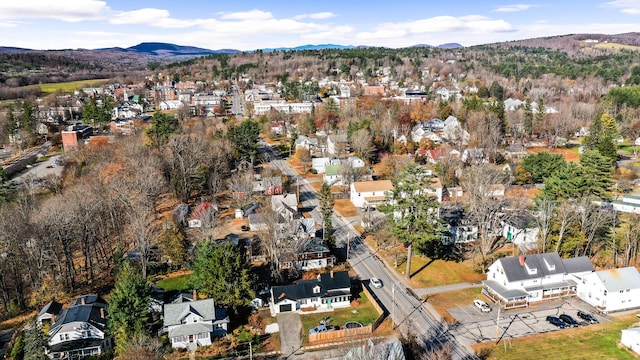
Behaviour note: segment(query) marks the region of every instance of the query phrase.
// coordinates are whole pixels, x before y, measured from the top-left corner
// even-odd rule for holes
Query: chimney
[[[81,297],[81,305],[85,305],[85,297],[83,297],[85,296]]]
[[[194,288],[192,295],[193,301],[196,301],[197,299],[197,292]]]
[[[521,267],[524,267],[525,261],[526,259],[524,255],[520,255],[519,258],[519,262]]]
[[[101,307],[100,310],[100,316],[103,320],[105,317],[104,308]]]
[[[51,314],[51,324],[54,324],[55,322],[55,314]]]

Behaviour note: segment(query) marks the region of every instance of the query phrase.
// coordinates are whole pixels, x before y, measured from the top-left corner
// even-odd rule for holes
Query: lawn
[[[367,326],[372,324],[380,315],[363,292],[359,292],[359,297],[351,302],[351,307],[341,309],[337,309],[332,312],[325,312],[301,315],[302,325],[302,330],[304,335],[305,341],[308,341],[308,335],[309,329],[319,325],[320,321],[326,317],[330,317],[330,325],[335,326],[341,326],[350,321],[355,321]]]
[[[67,82],[55,83],[50,83],[35,85],[30,85],[30,87],[39,87],[43,93],[42,95],[45,96],[52,94],[59,90],[65,93],[70,93],[77,90],[87,87],[100,86],[109,81],[111,79],[93,79],[91,80],[84,80]]]
[[[513,339],[506,344],[506,352],[503,343],[498,344],[488,343],[473,345],[474,350],[484,359],[490,360],[513,359],[538,359],[542,357],[556,360],[571,359],[591,360],[610,359],[638,359],[627,350],[619,348],[617,344],[620,340],[621,330],[629,327],[638,319],[632,314],[614,318],[614,322],[593,325],[577,328]]]
[[[347,217],[357,216],[358,212],[356,208],[349,199],[336,199],[335,202],[334,209],[339,212],[342,216]]]
[[[452,323],[456,321],[454,317],[446,310],[449,308],[465,306],[471,304],[474,299],[482,299],[481,294],[481,287],[474,287],[476,288],[471,288],[453,291],[439,293],[427,296],[427,301],[448,323]]]
[[[191,277],[190,273],[186,274],[182,274],[177,276],[167,277],[157,282],[156,285],[163,288],[166,291],[171,291],[175,290],[178,291],[189,290],[190,288],[188,284]]]

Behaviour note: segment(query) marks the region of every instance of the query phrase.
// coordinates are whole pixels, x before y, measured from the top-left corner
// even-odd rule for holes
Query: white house
[[[620,343],[625,346],[640,356],[640,327],[635,328],[623,329]]]
[[[159,107],[160,110],[173,110],[180,109],[184,107],[184,105],[181,101],[177,100],[167,100],[160,102]]]
[[[301,280],[294,284],[281,286],[275,286],[270,289],[270,308],[272,316],[276,316],[278,313],[296,311],[306,308],[325,309],[350,307],[351,297],[351,285],[349,276],[347,271],[335,272],[331,271],[330,273],[325,273],[319,274],[317,278],[312,280]]]
[[[386,202],[387,196],[393,188],[393,183],[389,180],[379,180],[375,181],[365,181],[352,183],[350,187],[350,199],[354,206],[358,208],[363,208],[369,206],[373,206],[384,203]]]
[[[635,267],[627,267],[615,269],[605,270],[584,274],[578,282],[578,297],[604,313],[636,308],[640,308],[640,275]]]
[[[87,357],[99,355],[112,347],[111,337],[105,333],[106,327],[106,308],[107,304],[96,295],[83,295],[75,300],[70,307],[61,311],[58,316],[54,316],[48,334],[49,338],[48,342],[49,348],[47,354],[51,359],[83,359]]]
[[[521,251],[526,253],[538,249],[538,236],[539,230],[535,218],[532,216],[527,214],[523,214],[509,219],[502,222],[503,226],[502,232],[502,236],[514,244],[518,246]]]
[[[354,168],[361,168],[365,167],[365,163],[363,160],[356,156],[351,156],[346,159],[346,161]]]
[[[328,185],[342,185],[342,176],[340,171],[341,169],[341,165],[330,165],[325,167],[325,170],[323,176],[323,182],[327,184]]]
[[[321,157],[319,158],[312,158],[312,168],[319,174],[323,174],[325,171],[326,166],[339,165],[340,165],[340,160],[338,159],[331,159],[327,157]]]
[[[499,258],[488,268],[487,278],[484,282],[483,293],[502,304],[506,308],[510,308],[528,306],[529,303],[549,299],[575,295],[577,290],[577,277],[594,271],[593,266],[587,256],[563,259],[556,253],[543,253]]]
[[[224,336],[227,332],[227,326],[229,319],[226,309],[215,309],[214,299],[191,300],[186,297],[180,297],[178,302],[164,305],[163,332],[167,332],[173,349],[184,348],[194,349],[198,346],[207,346],[212,344],[212,339],[217,336]],[[196,298],[195,296],[190,299]]]
[[[318,144],[318,139],[316,138],[311,138],[303,135],[299,135],[295,142],[295,148],[296,150],[301,149],[305,149],[311,151],[311,150],[315,150]]]
[[[638,214],[640,214],[640,196],[634,195],[624,195],[621,201],[620,200],[611,202],[610,206],[615,210],[619,212]],[[606,202],[605,205],[609,205]]]

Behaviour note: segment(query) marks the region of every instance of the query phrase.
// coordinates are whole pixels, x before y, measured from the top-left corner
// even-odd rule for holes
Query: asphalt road
[[[350,247],[349,262],[360,278],[365,281],[372,277],[376,277],[383,281],[383,287],[379,289],[372,289],[384,308],[389,312],[394,322],[405,335],[415,336],[417,341],[423,344],[424,348],[429,349],[446,346],[451,348],[453,353],[453,359],[476,359],[477,357],[471,349],[457,342],[450,332],[447,325],[438,321],[429,313],[421,300],[412,289],[407,288],[405,283],[394,275],[378,257],[373,249],[360,238],[353,225],[334,213],[333,219],[334,233],[337,247],[346,249],[348,242]],[[307,181],[301,178],[293,168],[284,160],[280,159],[270,146],[266,145],[261,150],[266,160],[270,162],[271,166],[280,169],[284,175],[290,176],[299,182],[302,205],[318,223],[322,223],[315,189],[311,187]]]

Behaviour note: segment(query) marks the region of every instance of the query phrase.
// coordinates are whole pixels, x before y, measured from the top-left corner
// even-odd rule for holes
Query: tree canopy
[[[563,155],[549,153],[545,151],[529,155],[523,159],[521,165],[531,176],[534,183],[541,183],[558,169],[567,164],[562,156]]]
[[[234,309],[247,306],[255,296],[252,286],[252,280],[249,272],[250,268],[246,260],[244,249],[228,241],[217,246],[212,240],[203,240],[198,246],[192,268],[191,286],[199,292],[208,297],[213,298],[216,304]]]
[[[227,136],[229,140],[233,145],[240,159],[248,160],[252,160],[257,153],[257,147],[260,131],[260,126],[258,122],[251,120],[245,120],[239,125],[231,124],[228,129]]]

